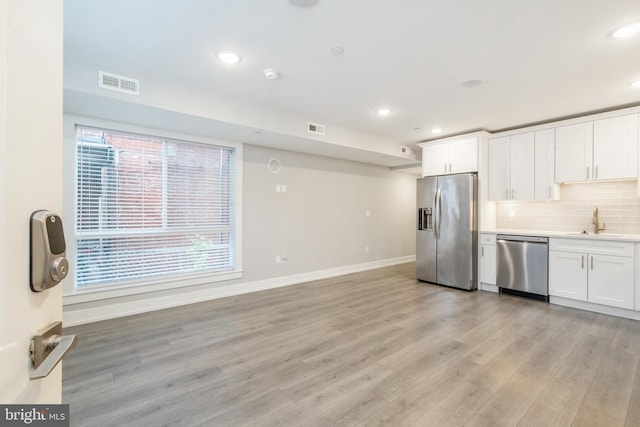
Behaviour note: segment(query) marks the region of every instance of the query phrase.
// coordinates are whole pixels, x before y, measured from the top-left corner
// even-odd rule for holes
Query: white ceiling
[[[630,81],[640,79],[640,35],[624,41],[609,37],[613,29],[640,20],[639,0],[540,0],[536,1],[490,0],[321,0],[311,8],[296,8],[286,0],[64,0],[65,87],[74,67],[85,65],[139,79],[142,93],[147,81],[164,82],[210,99],[232,99],[271,112],[301,116],[308,120],[410,145],[434,137],[429,130],[436,126],[444,128],[443,136],[481,129],[492,131],[613,107],[640,104],[640,89],[629,88]],[[232,67],[219,63],[213,54],[220,49],[235,49],[243,55],[241,63]],[[375,117],[372,110],[385,104],[394,111],[386,118]],[[473,78],[485,79],[484,86],[464,89],[460,83]],[[266,80],[263,75],[264,68],[275,68],[282,74],[278,80]],[[343,56],[335,56],[329,50],[336,45],[344,48]],[[238,115],[235,125],[246,125]]]

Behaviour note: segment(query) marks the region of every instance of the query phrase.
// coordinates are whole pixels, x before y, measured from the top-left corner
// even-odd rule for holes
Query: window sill
[[[242,278],[243,274],[241,270],[214,274],[198,275],[199,276],[190,275],[176,276],[161,282],[147,283],[131,283],[114,287],[98,287],[90,289],[76,289],[71,293],[63,294],[63,306],[76,304],[93,301],[122,297],[132,295],[156,292],[172,289],[178,289],[188,287],[238,279]]]

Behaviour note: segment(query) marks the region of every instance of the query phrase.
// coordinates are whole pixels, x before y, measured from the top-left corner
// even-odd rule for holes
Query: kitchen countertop
[[[590,233],[586,234],[583,234],[579,231],[560,231],[538,230],[505,229],[489,229],[487,230],[481,230],[479,234],[503,234],[559,238],[583,239],[619,241],[636,242],[640,242],[640,234],[603,233],[597,234]]]

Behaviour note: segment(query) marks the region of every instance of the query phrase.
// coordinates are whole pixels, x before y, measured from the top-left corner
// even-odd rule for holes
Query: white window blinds
[[[97,285],[115,285],[171,275],[230,271],[234,269],[234,218],[235,186],[233,182],[235,163],[235,148],[165,139],[92,128],[76,126],[77,168],[76,207],[76,287],[85,288]]]

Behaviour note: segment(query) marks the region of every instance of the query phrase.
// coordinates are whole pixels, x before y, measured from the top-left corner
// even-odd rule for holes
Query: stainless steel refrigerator
[[[418,212],[416,248],[416,266],[417,280],[469,290],[477,289],[477,176],[473,174],[458,174],[417,179],[417,208]]]

